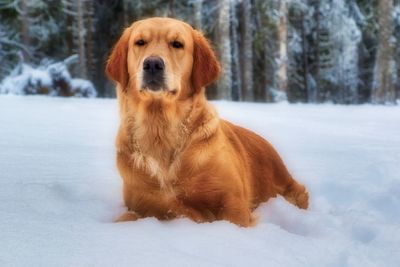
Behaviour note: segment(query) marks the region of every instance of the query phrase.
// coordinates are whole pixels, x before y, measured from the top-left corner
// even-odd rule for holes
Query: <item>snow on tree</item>
[[[289,99],[295,99],[295,101],[308,102],[316,102],[317,90],[316,82],[311,71],[310,60],[311,46],[308,38],[311,34],[312,28],[310,25],[312,16],[314,16],[315,8],[309,8],[305,1],[289,1],[288,20],[289,27],[288,34],[288,96]]]
[[[93,25],[93,2],[89,0],[78,0],[74,1],[70,0],[62,0],[64,7],[64,11],[67,15],[73,19],[71,30],[73,34],[73,38],[72,40],[74,43],[75,51],[79,56],[79,73],[82,78],[89,78],[93,75],[90,75],[93,69],[93,61],[92,57],[93,45],[92,29]]]
[[[43,62],[43,65],[36,68],[24,63],[19,64],[0,84],[0,93],[3,94],[29,95],[34,94],[40,94],[54,96],[67,96],[90,97],[96,97],[97,93],[92,83],[87,80],[72,78],[67,67],[76,61],[76,55],[59,62]]]
[[[0,0],[0,81],[20,65],[25,63],[37,69],[42,66],[43,59],[56,62],[75,54],[79,55],[80,64],[70,68],[71,75],[89,79],[95,84],[100,97],[115,97],[114,85],[104,75],[104,66],[110,51],[124,28],[133,21],[146,17],[170,15],[183,20],[202,30],[211,41],[222,63],[223,71],[220,82],[207,91],[209,97],[223,99],[272,102],[285,99],[291,102],[330,102],[348,104],[371,102],[378,103],[395,102],[400,96],[400,49],[398,43],[400,39],[400,0],[269,0],[200,0],[178,1],[167,0],[141,1],[119,0],[115,1],[73,0]]]
[[[341,0],[334,1],[326,0],[310,0],[307,4],[304,0],[297,8],[293,8],[293,1],[291,6],[292,10],[291,15],[297,17],[290,20],[291,24],[289,30],[289,71],[290,75],[289,84],[295,88],[289,88],[290,96],[309,102],[315,102],[332,101],[336,103],[358,103],[359,99],[358,87],[360,82],[359,75],[359,45],[361,41],[361,31],[355,20],[364,20],[356,2]],[[353,13],[358,11],[358,17]],[[313,8],[308,8],[309,4]]]
[[[325,79],[330,81],[336,90],[332,91],[334,101],[340,103],[358,103],[358,94],[357,90],[358,86],[358,46],[361,39],[361,32],[354,19],[350,15],[349,7],[344,0],[331,1],[330,6],[324,5],[322,12],[328,18],[324,21],[328,24],[325,27],[329,29],[329,39],[331,54],[329,65],[329,67],[323,69],[323,75]]]
[[[276,1],[270,1],[256,0],[254,4],[254,14],[255,18],[254,20],[255,26],[253,41],[253,63],[255,67],[253,69],[254,74],[253,77],[254,81],[253,84],[253,88],[256,99],[269,102],[274,101],[273,94],[276,90],[276,78],[275,74],[277,66],[275,55],[277,50],[277,32],[278,18],[276,10]]]

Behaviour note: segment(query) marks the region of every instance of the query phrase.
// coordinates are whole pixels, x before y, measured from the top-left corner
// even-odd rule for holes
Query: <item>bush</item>
[[[65,61],[40,65],[39,67],[35,68],[23,63],[19,64],[11,73],[11,74],[2,80],[0,84],[0,93],[3,94],[30,95],[37,94],[55,96],[59,96],[92,97],[96,97],[97,93],[92,83],[87,80],[75,78],[71,78],[67,65],[70,59],[66,59]]]

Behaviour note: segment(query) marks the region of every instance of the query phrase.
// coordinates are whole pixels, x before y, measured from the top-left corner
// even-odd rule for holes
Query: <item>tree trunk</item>
[[[279,14],[278,37],[279,46],[278,67],[278,72],[277,76],[278,80],[277,82],[278,86],[278,90],[279,90],[281,94],[280,98],[286,98],[288,86],[287,73],[288,61],[287,46],[288,36],[287,13],[288,9],[287,8],[287,0],[281,0],[279,4]]]
[[[196,29],[201,29],[202,27],[202,10],[203,0],[197,0],[193,2],[194,8],[194,25]]]
[[[80,69],[80,74],[82,78],[86,78],[88,77],[87,73],[86,60],[85,37],[85,31],[83,13],[83,1],[85,0],[78,0],[76,1],[77,11],[77,19],[78,33],[77,31],[78,37],[79,61]]]
[[[322,98],[320,94],[320,42],[320,0],[316,0],[315,13],[315,20],[316,26],[315,31],[316,35],[315,46],[315,69],[314,73],[315,87],[315,96],[316,94],[315,102],[319,102]]]
[[[243,99],[246,101],[254,101],[255,99],[254,95],[253,80],[253,51],[252,47],[253,41],[253,35],[251,21],[252,14],[251,13],[251,0],[243,0],[241,4],[241,20],[242,24],[241,31],[241,75],[242,87]]]
[[[29,26],[29,22],[28,18],[29,18],[27,0],[21,0],[21,15],[20,13],[21,21],[21,40],[23,45],[28,49],[29,49],[30,43]],[[27,60],[29,56],[25,50],[22,50],[23,58],[25,62]]]
[[[217,89],[217,98],[222,99],[231,100],[232,81],[231,62],[231,54],[230,31],[230,0],[221,0],[219,3],[217,31],[218,31],[217,40],[221,64],[222,66],[222,75],[219,81]]]
[[[72,55],[74,52],[74,33],[73,35],[74,29],[74,23],[73,18],[70,14],[66,14],[66,25],[67,29],[66,34],[66,40],[68,55]]]
[[[301,22],[301,29],[302,49],[302,55],[303,75],[303,83],[305,95],[305,102],[315,102],[315,99],[314,92],[310,90],[311,88],[309,87],[308,80],[309,71],[308,56],[308,49],[306,37],[305,26],[305,20],[304,11],[301,11],[300,24]]]
[[[174,7],[173,9],[174,4],[174,0],[169,0],[168,9],[168,17],[172,17],[176,16],[174,14]]]
[[[239,21],[236,15],[238,3],[235,1],[231,1],[231,6],[230,10],[231,14],[231,36],[232,58],[232,100],[237,101],[241,101],[242,99],[241,72],[241,68],[239,43],[240,41],[238,37],[239,25]]]
[[[378,6],[378,23],[379,27],[378,38],[379,42],[376,56],[374,72],[374,78],[372,94],[372,103],[380,104],[387,103],[395,103],[394,72],[393,49],[394,48],[391,42],[393,31],[393,22],[391,14],[393,7],[393,0],[380,0]]]
[[[94,71],[93,46],[93,24],[94,13],[93,2],[88,0],[85,4],[87,12],[86,11],[87,23],[86,31],[87,55],[87,71],[88,77],[86,77],[90,79],[93,78]]]
[[[122,0],[123,12],[123,23],[124,27],[127,27],[129,24],[130,23],[129,18],[128,11],[129,7],[128,6],[128,1],[130,0]]]

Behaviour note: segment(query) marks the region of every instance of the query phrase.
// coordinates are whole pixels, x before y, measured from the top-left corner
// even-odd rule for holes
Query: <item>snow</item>
[[[41,94],[53,96],[64,96],[87,97],[96,97],[97,93],[91,81],[78,78],[72,78],[68,69],[68,65],[71,65],[77,59],[76,55],[73,55],[60,62],[52,62],[45,59],[39,67],[35,68],[23,63],[16,66],[10,75],[6,76],[0,83],[0,94],[28,95],[35,94]]]
[[[1,81],[0,86],[0,93],[5,94],[13,94],[20,95],[28,93],[33,94],[37,93],[35,89],[43,87],[50,87],[52,83],[49,73],[43,70],[38,69],[34,69],[30,66],[26,64],[21,64],[14,69],[12,73]]]
[[[121,194],[121,181],[115,166],[114,138],[118,124],[118,110],[116,101],[108,99],[74,99],[31,96],[27,97],[5,95],[0,98],[0,266],[302,266],[306,267],[315,266],[343,267],[348,266],[398,266],[400,259],[400,108],[393,106],[346,106],[324,105],[254,104],[223,102],[215,103],[222,117],[254,130],[273,143],[296,178],[309,188],[312,204],[308,211],[299,210],[280,198],[272,199],[258,209],[259,224],[252,228],[241,228],[228,222],[197,224],[186,219],[161,222],[153,218],[118,224],[111,222],[124,210]]]
[[[96,97],[97,95],[96,88],[95,90],[94,86],[91,81],[83,79],[77,78],[73,78],[75,79],[71,79],[71,83],[72,93],[74,96],[81,97]]]

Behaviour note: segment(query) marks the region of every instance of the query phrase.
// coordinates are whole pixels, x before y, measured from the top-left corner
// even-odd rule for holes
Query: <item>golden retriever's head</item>
[[[126,29],[115,46],[107,63],[106,71],[109,77],[118,83],[123,92],[130,91],[139,96],[161,97],[165,96],[174,97],[187,97],[199,92],[201,88],[210,84],[218,78],[220,71],[220,66],[213,51],[204,36],[189,25],[181,21],[168,18],[151,18],[135,22]]]

